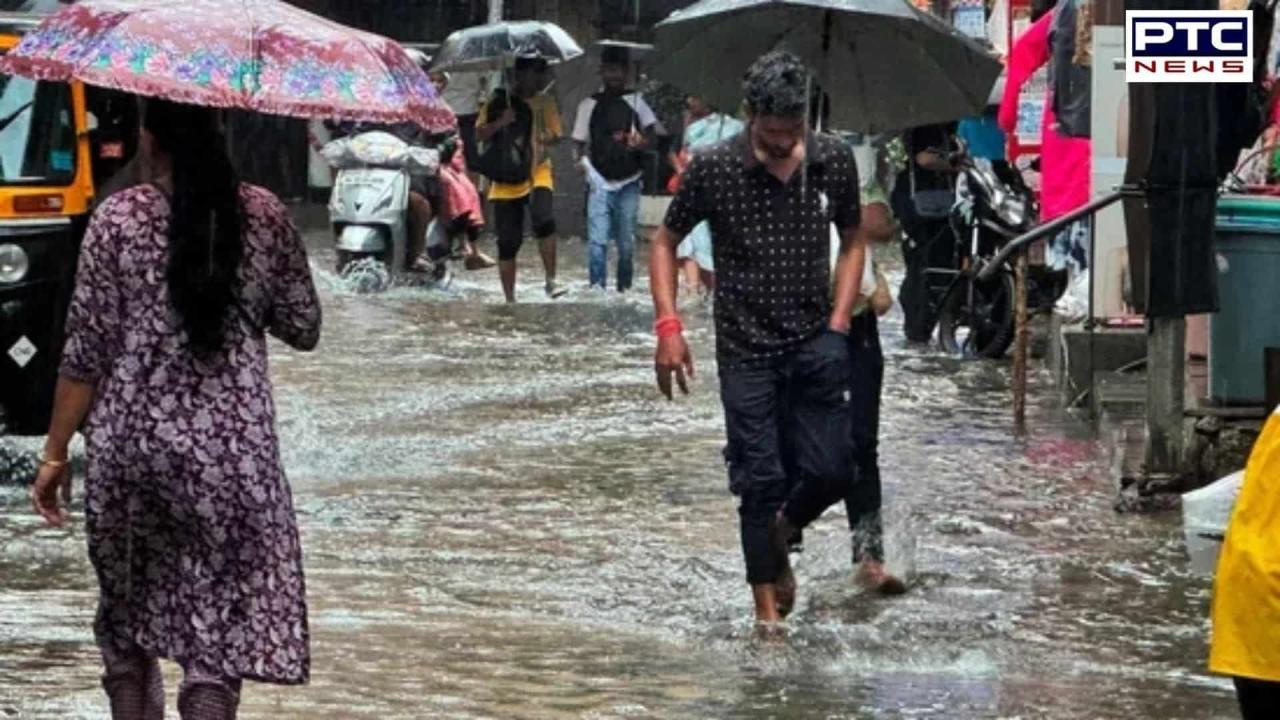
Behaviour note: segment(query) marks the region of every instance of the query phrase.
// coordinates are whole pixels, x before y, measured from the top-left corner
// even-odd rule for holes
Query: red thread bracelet
[[[681,334],[683,331],[683,324],[679,317],[674,315],[670,315],[657,320],[654,325],[654,331],[659,338],[666,338]]]

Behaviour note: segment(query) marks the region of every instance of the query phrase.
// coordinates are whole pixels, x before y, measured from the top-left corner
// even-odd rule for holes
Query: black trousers
[[[726,451],[731,491],[740,498],[740,533],[749,584],[775,583],[781,570],[770,537],[771,522],[780,509],[792,525],[801,529],[848,495],[852,462],[848,338],[826,330],[782,357],[760,366],[722,368],[720,375],[728,441]]]
[[[878,431],[885,363],[879,336],[877,316],[869,309],[853,319],[849,337],[851,409],[851,439],[854,456],[855,477],[845,501],[853,543],[853,561],[856,565],[866,559],[884,561],[881,509],[881,482],[878,461]]]
[[[929,342],[937,321],[931,285],[948,283],[951,278],[940,278],[929,273],[929,267],[955,267],[955,239],[948,220],[944,218],[937,220],[925,220],[908,228],[903,244],[905,271],[898,298],[904,313],[904,334],[911,342]]]
[[[490,203],[493,209],[495,221],[499,259],[505,261],[515,260],[523,243],[526,211],[529,216],[531,228],[535,238],[540,240],[554,234],[556,229],[553,206],[554,200],[553,192],[549,188],[535,187],[528,196],[510,200],[495,200]]]
[[[1280,682],[1273,682],[1239,677],[1235,677],[1234,680],[1243,720],[1274,720],[1280,717]]]
[[[457,116],[459,136],[463,144],[464,158],[469,169],[479,167],[479,154],[476,139],[476,124],[479,114],[471,114]]]

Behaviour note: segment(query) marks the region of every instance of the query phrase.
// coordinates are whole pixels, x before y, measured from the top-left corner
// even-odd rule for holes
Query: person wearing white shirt
[[[638,91],[627,91],[626,84],[630,57],[625,48],[609,47],[603,52],[601,65],[602,91],[583,100],[579,106],[573,132],[576,143],[578,167],[585,177],[589,188],[588,206],[589,278],[593,288],[605,289],[607,285],[609,244],[612,240],[618,252],[616,289],[621,293],[630,290],[634,274],[634,241],[642,187],[643,152],[650,146],[657,120],[652,110]]]

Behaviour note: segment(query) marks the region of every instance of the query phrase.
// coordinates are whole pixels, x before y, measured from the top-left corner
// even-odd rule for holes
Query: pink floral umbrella
[[[235,108],[282,115],[376,122],[413,121],[434,133],[455,127],[456,119],[421,68],[399,44],[381,36],[355,30],[277,0],[81,0],[48,17],[0,61],[0,72],[53,81],[75,80],[141,95],[206,106]]]

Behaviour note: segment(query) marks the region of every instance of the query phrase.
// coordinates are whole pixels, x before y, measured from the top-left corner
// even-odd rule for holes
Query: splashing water
[[[351,260],[342,270],[339,277],[343,283],[350,291],[360,294],[380,292],[391,286],[392,282],[392,275],[386,264],[376,258],[369,257]]]

